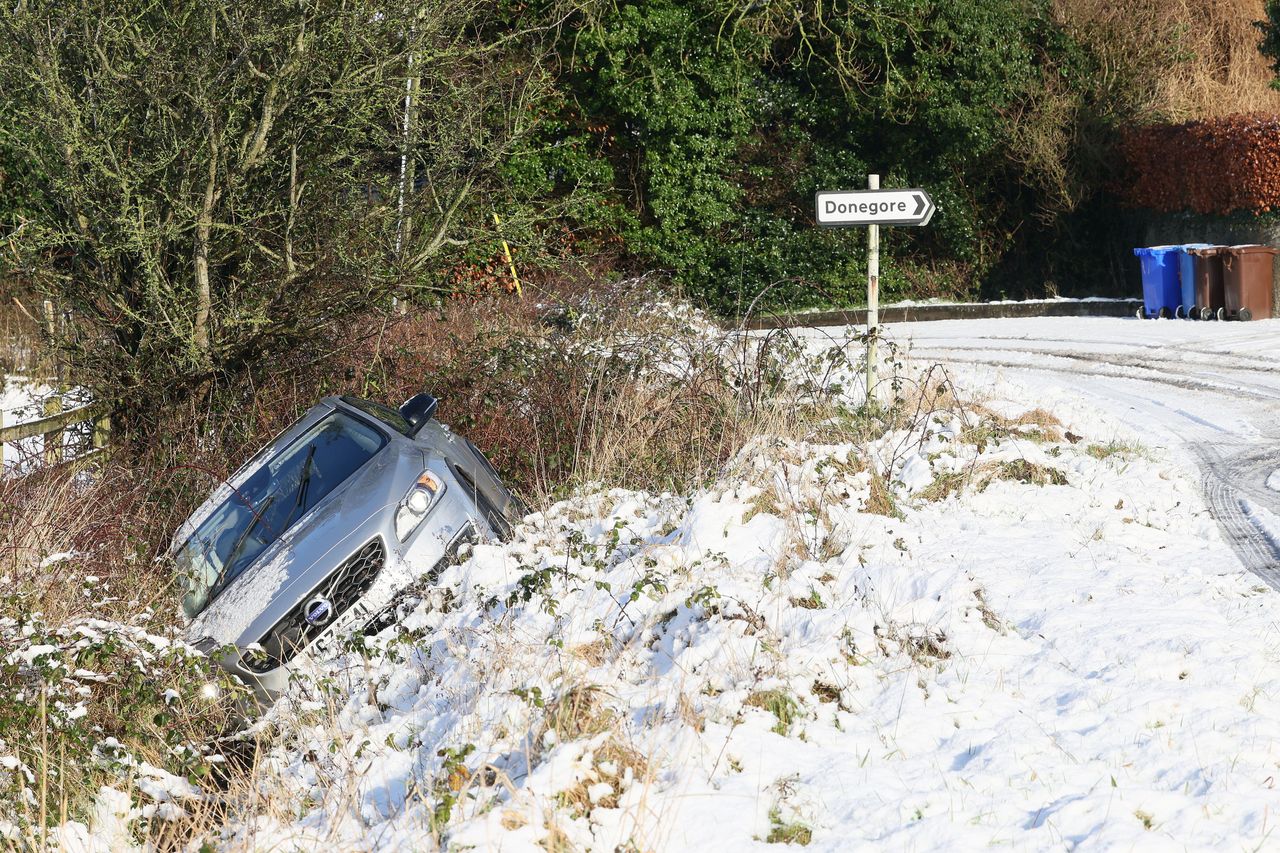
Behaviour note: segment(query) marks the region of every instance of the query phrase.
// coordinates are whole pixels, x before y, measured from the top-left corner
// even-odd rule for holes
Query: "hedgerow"
[[[1036,59],[1047,10],[1039,0],[906,0],[869,7],[838,4],[802,10],[790,4],[767,4],[737,11],[718,1],[639,0],[583,12],[576,38],[563,44],[558,109],[548,115],[537,145],[510,166],[514,187],[529,198],[561,197],[585,229],[621,235],[627,251],[643,266],[666,269],[694,297],[728,312],[742,310],[767,288],[759,306],[857,302],[861,289],[863,241],[812,226],[812,195],[818,189],[862,187],[869,170],[882,173],[884,186],[928,186],[940,211],[927,231],[893,233],[894,251],[886,255],[882,286],[888,298],[942,289],[965,292],[974,282],[939,281],[929,272],[948,260],[981,269],[1007,239],[1000,232],[1002,183],[1010,177],[1001,149],[1009,141],[1004,111],[1020,101],[1039,75]]]

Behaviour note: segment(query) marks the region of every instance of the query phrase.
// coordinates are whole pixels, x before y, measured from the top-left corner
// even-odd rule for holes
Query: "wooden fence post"
[[[109,415],[105,414],[94,422],[92,441],[94,449],[98,451],[105,451],[108,444],[111,424]]]
[[[51,465],[57,465],[62,460],[62,449],[63,429],[59,427],[43,434],[45,461]],[[50,417],[59,414],[63,411],[63,401],[60,393],[45,401],[43,412],[45,417]]]
[[[64,395],[66,391],[61,359],[55,348],[54,358],[56,390],[53,396],[44,402],[43,413],[45,417],[55,416],[64,410]],[[46,464],[55,465],[62,461],[63,453],[63,428],[58,428],[43,435]],[[51,347],[55,346],[57,327],[54,306],[51,300],[45,300],[43,305],[46,327]]]

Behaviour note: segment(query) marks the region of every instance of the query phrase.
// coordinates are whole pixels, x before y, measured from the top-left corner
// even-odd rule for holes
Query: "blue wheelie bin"
[[[1181,246],[1176,245],[1135,248],[1133,252],[1140,260],[1144,303],[1137,313],[1138,318],[1171,317],[1175,316],[1182,301],[1178,260]]]
[[[1180,288],[1180,303],[1174,315],[1186,319],[1198,318],[1199,314],[1196,295],[1195,259],[1192,250],[1212,248],[1213,244],[1196,243],[1178,245],[1178,264]]]

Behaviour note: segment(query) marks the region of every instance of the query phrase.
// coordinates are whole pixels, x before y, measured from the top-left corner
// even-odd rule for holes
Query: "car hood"
[[[393,536],[395,507],[424,467],[423,453],[409,443],[392,441],[337,489],[333,491],[268,548],[189,623],[187,634],[191,641],[210,639],[219,645],[232,644],[243,647],[262,638],[282,618],[307,598],[349,555],[376,536]],[[384,540],[389,554],[396,543]]]

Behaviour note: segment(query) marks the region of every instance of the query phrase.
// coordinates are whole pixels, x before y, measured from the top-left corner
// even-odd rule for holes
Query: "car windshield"
[[[348,414],[333,412],[256,468],[238,488],[201,523],[176,553],[177,571],[185,589],[183,607],[189,619],[199,614],[213,598],[310,509],[352,475],[383,447],[387,440],[377,429]]]

